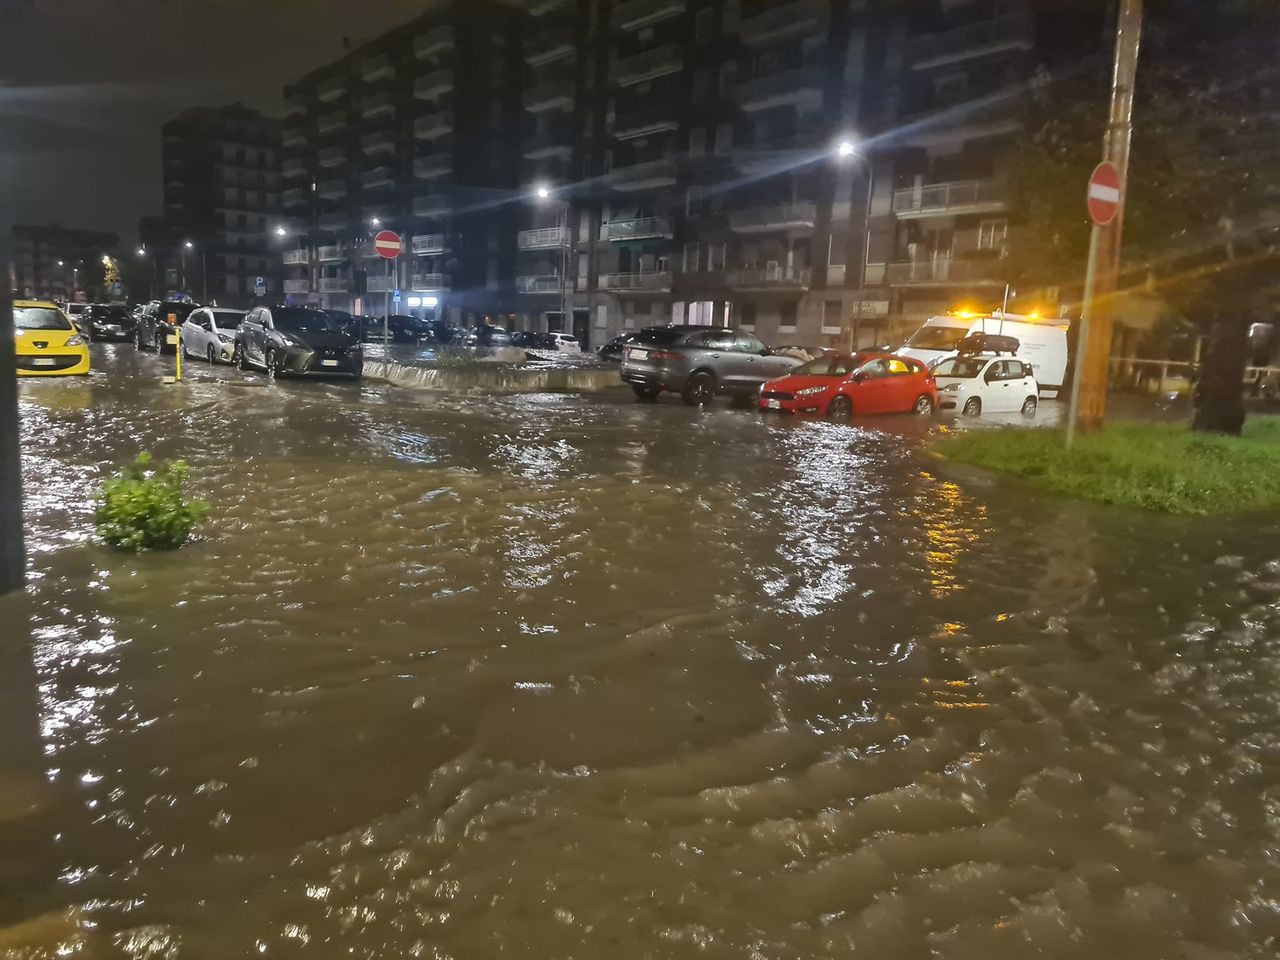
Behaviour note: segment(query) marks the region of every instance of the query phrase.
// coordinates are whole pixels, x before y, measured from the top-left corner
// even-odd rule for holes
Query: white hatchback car
[[[547,335],[554,341],[554,347],[558,352],[565,353],[580,353],[581,349],[579,341],[574,336],[564,333],[552,333]]]
[[[966,355],[946,359],[934,366],[933,373],[937,386],[940,410],[960,410],[965,415],[973,416],[983,413],[1020,412],[1027,416],[1033,416],[1037,410],[1039,388],[1029,364],[1018,358]]]
[[[235,333],[246,311],[214,307],[204,307],[192,311],[182,325],[181,330],[183,355],[202,357],[212,364],[217,362],[232,363],[235,356]]]

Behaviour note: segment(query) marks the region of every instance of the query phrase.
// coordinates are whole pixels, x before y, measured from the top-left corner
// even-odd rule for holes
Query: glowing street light
[[[836,152],[838,156],[843,158],[852,156],[857,153],[857,145],[851,140],[846,138],[839,141],[836,147]]]
[[[146,251],[144,246],[139,246],[136,250],[137,256],[142,257],[146,257]]]
[[[381,226],[382,222],[380,218],[375,216],[370,221],[371,225],[375,226]]]
[[[286,236],[288,232],[284,226],[280,225],[275,228],[275,233],[278,237],[282,237]]]
[[[551,192],[547,186],[543,185],[537,187],[535,191],[536,197],[541,200],[546,200],[550,198]]]
[[[185,249],[193,249],[194,245],[192,241],[188,240],[184,242]]]

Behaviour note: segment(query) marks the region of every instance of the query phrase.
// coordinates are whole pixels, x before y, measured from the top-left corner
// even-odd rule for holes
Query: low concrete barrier
[[[617,366],[580,368],[566,367],[512,366],[491,364],[428,366],[372,359],[365,359],[363,375],[416,389],[455,393],[470,393],[603,392],[624,387]]]

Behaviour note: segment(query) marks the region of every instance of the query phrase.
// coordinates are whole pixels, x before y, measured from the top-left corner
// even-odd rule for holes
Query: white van
[[[1013,337],[1019,342],[1018,358],[1029,364],[1042,392],[1056,395],[1063,386],[1068,362],[1067,335],[1069,321],[1065,319],[1044,319],[1034,316],[995,313],[991,315],[956,314],[929,318],[896,353],[931,365],[945,358],[956,355],[957,346],[963,338],[975,333],[994,334]]]

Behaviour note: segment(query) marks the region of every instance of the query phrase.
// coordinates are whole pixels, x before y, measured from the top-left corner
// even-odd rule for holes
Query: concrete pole
[[[1079,427],[1083,430],[1101,429],[1105,413],[1112,328],[1112,296],[1118,283],[1124,210],[1122,201],[1120,209],[1110,225],[1100,228],[1088,271],[1095,273],[1096,281],[1083,309],[1089,311],[1088,337],[1078,339],[1077,364],[1083,368],[1078,397],[1073,397],[1073,404],[1079,404]],[[1104,158],[1115,165],[1120,174],[1122,198],[1127,195],[1128,162],[1131,138],[1133,100],[1143,18],[1143,0],[1122,0],[1116,28],[1116,41],[1109,120],[1104,140]]]
[[[23,588],[25,576],[25,559],[20,462],[19,425],[17,412],[16,367],[12,307],[8,283],[0,284],[0,594]],[[0,275],[7,275],[7,265],[0,264]]]

